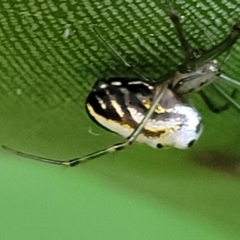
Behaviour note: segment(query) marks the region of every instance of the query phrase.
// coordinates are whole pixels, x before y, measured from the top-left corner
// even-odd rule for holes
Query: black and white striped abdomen
[[[126,138],[134,131],[141,122],[151,105],[155,91],[155,87],[138,79],[114,78],[102,79],[97,81],[94,86],[86,101],[86,108],[90,117],[101,126]],[[154,112],[141,132],[137,137],[137,141],[145,143],[153,147],[162,147],[167,146],[179,148],[186,148],[190,146],[200,137],[202,130],[201,118],[197,111],[192,107],[185,103],[181,97],[173,93],[170,89],[166,89],[163,96]]]

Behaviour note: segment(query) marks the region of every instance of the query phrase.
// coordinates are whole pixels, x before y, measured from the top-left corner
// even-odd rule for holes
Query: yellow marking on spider
[[[161,126],[151,127],[146,126],[145,125],[144,130],[154,133],[156,133],[157,136],[159,132],[159,136],[164,137],[166,136],[174,133],[181,128],[181,123],[177,124],[176,122],[176,125],[172,126],[165,126],[159,127]]]
[[[160,105],[158,105],[155,109],[155,111],[153,112],[160,114],[161,113],[165,113],[166,111],[167,110]],[[148,108],[149,110],[152,104],[152,102],[150,101],[146,101],[148,100],[144,99],[143,98],[142,103],[148,111]]]
[[[123,113],[121,106],[117,103],[118,102],[114,100],[110,100],[111,104],[120,117],[123,118],[124,116],[124,111]]]
[[[107,107],[103,100],[101,98],[97,97],[96,97],[100,105],[101,105],[102,109],[106,109]]]
[[[86,105],[89,112],[92,117],[103,126],[107,128],[111,131],[117,133],[122,136],[126,138],[127,137],[134,131],[134,128],[128,124],[124,123],[122,124],[117,121],[111,120],[113,119],[108,119],[96,113],[93,108],[90,104],[88,104]]]

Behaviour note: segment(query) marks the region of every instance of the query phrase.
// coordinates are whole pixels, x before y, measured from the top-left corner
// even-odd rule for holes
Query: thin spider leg
[[[48,158],[38,156],[22,152],[3,145],[3,149],[8,151],[12,153],[26,158],[43,162],[52,164],[65,166],[69,167],[73,167],[79,164],[87,161],[92,160],[108,153],[114,152],[114,151],[123,149],[126,145],[127,141],[125,141],[125,142],[117,144],[105,149],[97,151],[93,153],[80,158],[79,157],[64,161]]]
[[[131,64],[127,62],[113,46],[108,43],[106,39],[104,39],[104,38],[98,31],[94,26],[93,29],[95,32],[104,43],[112,50],[119,59],[123,62],[125,66],[129,68],[133,71],[142,79],[149,82],[149,81],[151,82],[152,80],[148,78],[135,69]]]
[[[157,85],[156,87],[156,91],[150,108],[145,116],[139,125],[128,138],[124,142],[116,144],[108,148],[97,151],[93,153],[80,158],[76,158],[65,161],[56,160],[48,158],[41,157],[21,152],[5,146],[1,146],[6,150],[9,151],[17,155],[31,159],[37,160],[43,162],[53,164],[67,166],[75,166],[81,163],[86,162],[90,160],[92,160],[100,156],[123,149],[127,147],[133,143],[146,124],[149,119],[155,110],[155,109],[159,103],[159,102],[163,96],[166,89],[168,85],[166,84],[162,84],[164,85]]]
[[[163,84],[161,85],[157,85],[156,87],[156,91],[153,99],[152,104],[146,115],[144,117],[140,124],[138,126],[132,134],[128,137],[128,141],[132,142],[131,143],[135,140],[146,124],[147,122],[154,112],[156,108],[159,103],[159,102],[162,98],[166,89],[167,89],[168,85],[169,84]]]
[[[230,84],[238,87],[239,89],[240,85],[240,82],[225,75],[221,73],[218,77],[223,81]]]
[[[240,104],[239,104],[230,96],[219,86],[216,84],[214,83],[212,84],[217,91],[224,97],[235,107],[240,111]]]
[[[199,90],[199,93],[201,97],[209,109],[214,113],[221,113],[221,112],[226,110],[230,107],[228,106],[230,105],[226,104],[222,106],[215,106],[215,105],[212,101],[212,99],[203,91],[205,90],[201,90],[200,92]]]
[[[53,164],[59,165],[70,166],[68,161],[64,161],[56,160],[50,158],[46,158],[30,154],[19,151],[11,148],[4,145],[2,145],[2,147],[3,149],[12,153],[16,155],[20,155],[19,156],[35,160],[48,163]]]
[[[232,45],[240,38],[240,21],[238,21],[233,27],[231,32],[230,33],[223,41],[218,44],[214,46],[210,49],[204,52],[200,57],[195,60],[196,66],[201,66],[205,64],[211,60],[214,59],[224,52],[225,52],[231,49]]]
[[[173,22],[176,33],[179,41],[180,41],[182,48],[183,49],[186,61],[191,58],[192,58],[192,48],[186,39],[184,33],[182,26],[180,22],[180,18],[179,17],[172,6],[171,2],[167,0],[165,0],[166,3],[169,9],[171,21]]]

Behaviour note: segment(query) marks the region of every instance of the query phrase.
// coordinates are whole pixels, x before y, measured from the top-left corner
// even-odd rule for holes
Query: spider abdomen
[[[126,138],[129,137],[142,121],[147,112],[151,106],[154,96],[155,90],[155,86],[138,79],[114,78],[98,80],[95,84],[92,91],[89,95],[86,102],[86,109],[91,118],[101,126]],[[142,131],[138,136],[136,141],[144,143],[156,148],[168,146],[179,148],[187,148],[200,137],[202,131],[201,117],[195,109],[189,105],[179,96],[169,89],[167,88],[165,91],[154,112],[147,122]]]

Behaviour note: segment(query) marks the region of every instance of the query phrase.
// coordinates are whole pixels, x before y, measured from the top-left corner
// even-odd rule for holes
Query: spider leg
[[[235,101],[232,96],[228,95],[221,87],[214,83],[213,84],[214,87],[218,92],[220,94],[225,98],[239,111],[240,111],[240,104]],[[235,93],[237,91],[234,91],[234,95]]]
[[[178,39],[179,40],[182,47],[183,52],[184,50],[185,59],[187,60],[191,58],[192,56],[192,48],[186,39],[184,33],[182,26],[180,22],[180,19],[177,13],[175,12],[173,7],[170,1],[166,0],[165,1],[169,9],[170,14],[170,18],[173,24],[174,24],[174,28],[175,28]]]
[[[205,64],[211,60],[217,58],[221,53],[226,52],[231,49],[232,45],[240,38],[240,21],[237,21],[232,28],[232,29],[228,36],[222,41],[219,44],[215,45],[210,49],[206,51],[200,51],[197,49],[193,49],[189,44],[186,39],[184,35],[184,32],[180,23],[180,19],[178,15],[175,13],[170,1],[169,0],[165,0],[166,4],[167,4],[170,11],[170,17],[174,25],[177,35],[178,38],[180,42],[185,55],[185,61],[179,66],[179,70],[182,72],[187,72],[191,71],[197,66],[201,66]]]
[[[166,89],[168,85],[166,84],[162,84],[164,85],[157,85],[156,88],[155,94],[150,108],[145,116],[139,125],[127,139],[123,142],[114,145],[108,148],[100,150],[88,155],[64,161],[56,160],[48,158],[41,157],[29,154],[19,151],[13,149],[6,146],[2,146],[3,148],[4,149],[14,154],[27,158],[40,161],[43,162],[53,164],[67,166],[75,166],[81,163],[89,161],[106,154],[124,149],[133,143],[142,130],[153,113],[159,102],[163,96]]]
[[[123,63],[123,64],[134,72],[142,79],[146,81],[151,82],[152,80],[148,78],[135,69],[131,64],[127,62],[113,46],[109,43],[107,41],[94,26],[93,28],[94,32],[98,35],[100,39],[104,42],[106,46],[112,50],[115,54]]]
[[[213,46],[212,48],[208,50],[203,52],[201,56],[199,58],[195,59],[195,62],[196,66],[200,66],[203,65],[211,60],[216,58],[224,52],[226,52],[231,49],[232,45],[240,38],[240,21],[238,21],[232,28],[232,29],[228,36],[218,44]]]
[[[232,85],[233,86],[240,88],[240,82],[222,73],[219,75],[220,80],[225,81],[223,82],[228,83]]]

